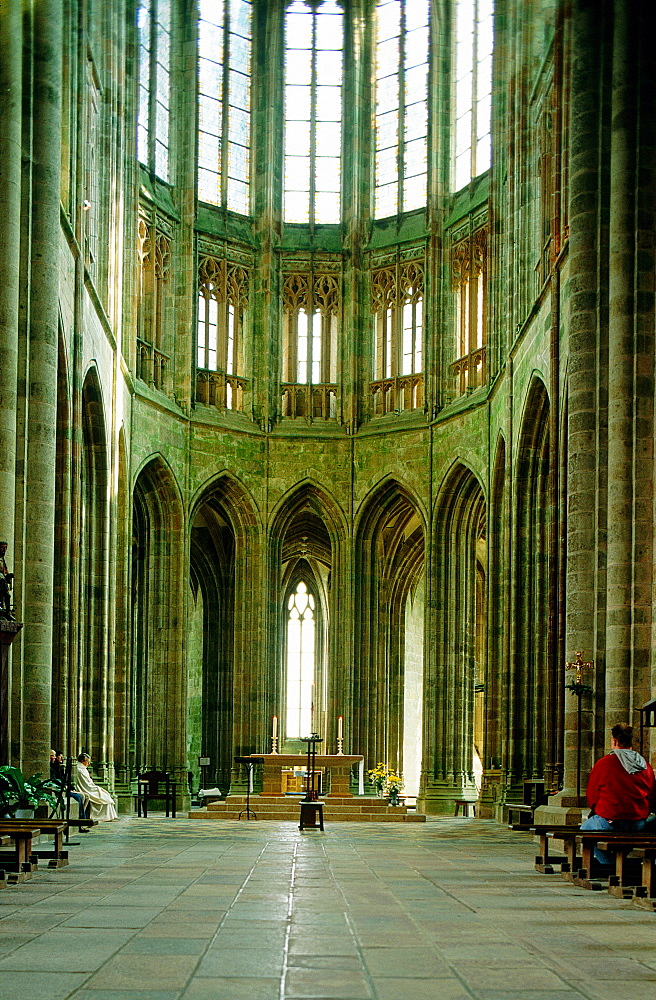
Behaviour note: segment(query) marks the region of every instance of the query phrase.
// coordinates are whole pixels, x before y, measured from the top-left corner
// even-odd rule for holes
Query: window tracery
[[[397,260],[388,266],[373,268],[371,282],[371,308],[374,320],[374,380],[371,384],[374,414],[378,415],[421,407],[423,403],[423,340],[424,264],[422,259]]]
[[[243,374],[243,332],[249,293],[249,270],[242,265],[207,254],[199,259],[198,321],[197,326],[197,368],[196,391],[198,401],[222,409],[242,410],[243,406],[243,392],[247,384]]]
[[[315,598],[304,581],[300,580],[287,600],[287,660],[286,683],[286,738],[293,739],[307,735],[312,731],[313,695],[315,672]]]
[[[170,355],[163,350],[166,303],[166,290],[170,275],[172,234],[165,220],[158,215],[153,222],[144,214],[140,214],[138,221],[137,255],[138,259],[137,322],[137,376],[155,388],[163,391],[166,387]]]
[[[336,417],[337,391],[337,334],[341,303],[341,281],[337,273],[294,270],[284,275],[282,296],[283,302],[283,363],[282,408],[283,416],[318,418]]]
[[[454,233],[451,254],[452,277],[455,294],[455,339],[457,361],[450,366],[456,395],[462,395],[486,383],[486,326],[485,322],[487,289],[487,226],[473,230],[462,239],[462,229]]]

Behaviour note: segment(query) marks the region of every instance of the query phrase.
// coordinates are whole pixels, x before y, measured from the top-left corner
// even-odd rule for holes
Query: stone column
[[[30,288],[27,440],[25,478],[25,526],[23,672],[23,735],[22,766],[27,774],[44,770],[48,757],[50,731],[55,483],[58,325],[58,272],[60,237],[60,168],[62,57],[62,7],[58,0],[43,0],[34,6],[34,87],[32,164],[32,234]]]
[[[638,175],[640,140],[638,133],[642,87],[643,115],[650,115],[655,94],[642,77],[638,41],[650,27],[641,11],[643,3],[615,0],[614,17],[610,149],[611,163],[609,229],[608,471],[607,639],[605,689],[605,717],[597,728],[598,751],[606,744],[604,731],[618,721],[631,721],[633,711],[650,695],[647,687],[642,697],[637,696],[634,669],[649,671],[651,605],[652,463],[648,437],[653,431],[653,293],[640,295],[640,252],[650,251],[653,237],[648,230],[653,223],[652,208],[643,191],[644,203],[651,215],[647,219],[638,212],[643,184],[653,194],[651,161]],[[642,447],[638,441],[641,435],[646,439]],[[641,239],[641,226],[648,240]],[[645,293],[650,286],[642,282]]]
[[[604,274],[600,262],[601,204],[602,179],[599,168],[603,95],[603,44],[604,9],[589,0],[575,0],[572,11],[572,80],[570,114],[570,237],[569,258],[570,274],[569,385],[567,556],[565,633],[567,658],[573,661],[576,650],[582,650],[584,660],[598,659],[597,652],[603,650],[603,636],[598,635],[599,620],[597,551],[604,546],[598,515],[604,485],[604,442],[601,436],[599,411],[602,405],[602,301],[598,290]],[[577,707],[575,695],[567,691],[565,709],[564,787],[556,803],[566,807],[576,807]],[[585,776],[591,765],[590,742],[590,712],[586,711],[584,718],[582,771]]]
[[[2,124],[2,141],[0,145],[0,218],[3,229],[0,242],[0,534],[9,544],[13,562],[13,538],[15,491],[16,427],[16,395],[18,332],[21,178],[21,90],[22,6],[10,0],[0,0],[0,120]]]

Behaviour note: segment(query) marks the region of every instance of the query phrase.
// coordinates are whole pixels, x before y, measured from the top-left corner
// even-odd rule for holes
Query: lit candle
[[[273,738],[277,738],[278,728],[278,718],[275,714],[273,717],[273,729],[272,734]]]
[[[339,715],[338,720],[338,739],[342,739],[343,735],[343,717]]]

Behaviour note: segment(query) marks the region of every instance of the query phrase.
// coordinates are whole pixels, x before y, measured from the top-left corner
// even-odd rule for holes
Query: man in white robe
[[[90,819],[98,821],[110,821],[118,819],[113,799],[108,791],[97,785],[93,781],[88,770],[90,759],[88,754],[82,753],[78,757],[75,779],[76,791],[83,797],[85,805],[90,804]]]

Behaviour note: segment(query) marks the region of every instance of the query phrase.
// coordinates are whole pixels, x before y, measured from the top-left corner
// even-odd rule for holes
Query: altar
[[[325,769],[330,771],[330,792],[326,795],[326,799],[337,798],[354,798],[350,789],[350,772],[354,764],[359,764],[360,773],[359,783],[362,787],[363,775],[363,756],[342,754],[322,755],[317,754],[314,758],[315,769]],[[290,768],[304,767],[307,759],[298,754],[253,754],[249,755],[254,764],[263,761],[263,778],[262,795],[285,797],[286,785],[283,780],[283,771]]]

